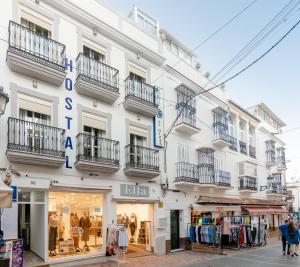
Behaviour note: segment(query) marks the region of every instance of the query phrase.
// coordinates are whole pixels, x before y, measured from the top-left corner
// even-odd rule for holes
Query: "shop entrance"
[[[46,213],[46,208],[45,191],[28,191],[22,188],[18,194],[18,238],[23,240],[24,256],[24,260],[26,265],[32,265],[43,262],[47,256],[45,251],[46,247],[46,236],[45,234],[47,230],[45,225]]]
[[[178,249],[180,248],[180,243],[179,226],[180,228],[179,221],[179,210],[171,210],[171,246],[171,250]]]
[[[139,254],[143,254],[146,252],[153,252],[152,238],[153,230],[152,232],[153,224],[153,213],[154,213],[152,204],[121,204],[117,204],[117,210],[116,223],[122,225],[123,225],[127,228],[129,245],[126,254],[130,255]]]
[[[49,199],[47,220],[48,222],[48,251],[49,259],[53,259],[65,257],[69,257],[87,254],[98,253],[102,253],[103,241],[103,230],[102,226],[103,206],[103,194],[99,193],[64,192],[56,192],[49,192]]]

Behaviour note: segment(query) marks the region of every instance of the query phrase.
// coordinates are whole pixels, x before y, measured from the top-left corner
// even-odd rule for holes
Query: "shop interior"
[[[129,245],[128,244],[127,254],[136,253],[151,252],[153,251],[152,242],[153,213],[153,204],[117,204],[117,210],[116,223],[119,225],[123,225],[127,228]]]
[[[103,194],[93,193],[61,192],[49,192],[48,217],[49,253],[49,258],[57,258],[67,256],[86,254],[100,252],[103,245],[103,229],[102,225],[103,199]]]

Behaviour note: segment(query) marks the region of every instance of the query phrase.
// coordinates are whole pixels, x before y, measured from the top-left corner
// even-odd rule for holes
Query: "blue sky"
[[[300,25],[277,47],[261,61],[246,72],[226,85],[226,92],[229,97],[246,107],[262,102],[266,103],[287,125],[286,130],[300,126],[300,103],[299,80],[300,66],[299,61]],[[145,12],[159,21],[161,27],[165,28],[189,48],[193,48],[233,16],[254,0],[212,0],[208,1],[200,0],[154,0],[150,1],[144,0],[106,0],[106,4],[125,16],[128,15],[134,3]],[[203,72],[209,71],[213,75],[223,66],[267,23],[287,4],[290,0],[258,0],[254,5],[216,36],[194,52],[198,57]],[[260,55],[275,43],[300,17],[300,9],[298,11],[270,35],[252,54],[227,76],[233,74],[247,64]],[[284,136],[287,146],[287,159],[291,161],[289,175],[295,175],[297,166],[300,166],[300,157],[299,153],[300,145],[300,130],[287,132]]]

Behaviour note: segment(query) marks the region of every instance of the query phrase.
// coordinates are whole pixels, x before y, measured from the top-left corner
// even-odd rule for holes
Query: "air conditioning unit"
[[[239,176],[244,176],[257,177],[257,167],[256,165],[246,161],[242,162],[239,162],[238,164],[239,172]]]

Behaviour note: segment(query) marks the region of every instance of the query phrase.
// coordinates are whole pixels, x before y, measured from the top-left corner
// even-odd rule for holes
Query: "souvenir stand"
[[[126,226],[122,224],[115,225],[113,224],[108,226],[107,230],[106,245],[106,256],[123,255],[123,259],[121,260],[117,260],[118,264],[118,267],[122,264],[126,264],[129,262],[127,261],[126,260],[126,253],[128,245],[128,234]]]

